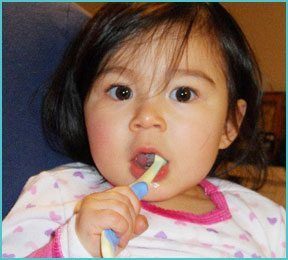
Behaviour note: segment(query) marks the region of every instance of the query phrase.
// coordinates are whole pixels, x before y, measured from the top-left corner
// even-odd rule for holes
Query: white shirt
[[[128,245],[118,257],[238,257],[286,257],[286,224],[284,208],[255,192],[233,183],[215,178],[208,178],[200,184],[215,205],[215,209],[210,213],[199,215],[177,211],[169,211],[158,208],[146,202],[142,203],[141,213],[148,218],[149,228],[137,238],[130,240]],[[75,232],[75,218],[74,209],[77,202],[90,193],[103,191],[112,187],[94,168],[80,163],[71,163],[39,174],[30,178],[26,184],[14,207],[3,221],[2,236],[2,247],[3,257],[25,257],[49,242],[52,232],[61,226],[62,231],[60,240],[64,257],[92,257],[81,244]]]

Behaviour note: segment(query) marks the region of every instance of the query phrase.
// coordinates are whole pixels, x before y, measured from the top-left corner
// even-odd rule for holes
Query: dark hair
[[[177,56],[179,58],[193,29],[204,30],[218,49],[222,60],[224,64],[229,98],[228,115],[236,123],[236,103],[238,99],[244,99],[247,103],[247,110],[236,140],[226,149],[219,152],[217,159],[209,174],[211,176],[217,176],[230,179],[229,169],[223,170],[223,165],[227,165],[228,161],[233,161],[235,166],[249,164],[256,165],[255,178],[253,188],[261,187],[266,175],[266,163],[259,133],[259,113],[262,94],[261,89],[261,75],[252,50],[238,25],[229,13],[219,3],[113,3],[103,5],[83,29],[64,55],[63,61],[58,68],[45,96],[42,109],[42,120],[44,132],[53,148],[64,153],[75,160],[94,165],[89,146],[84,119],[83,105],[93,83],[109,59],[122,46],[130,40],[134,39],[146,32],[152,31],[163,25],[169,29],[174,24],[184,25],[184,34]]]

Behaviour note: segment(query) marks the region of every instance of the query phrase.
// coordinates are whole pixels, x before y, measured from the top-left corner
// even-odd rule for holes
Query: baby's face
[[[157,153],[167,160],[167,164],[155,180],[159,185],[149,187],[149,194],[144,198],[150,201],[158,201],[167,199],[179,194],[196,185],[208,174],[216,158],[219,149],[225,148],[230,144],[225,135],[225,130],[228,102],[225,76],[220,66],[219,57],[207,47],[208,42],[199,36],[192,38],[178,66],[175,71],[170,71],[169,66],[174,48],[175,39],[157,40],[144,44],[137,48],[132,43],[128,46],[123,47],[109,62],[104,71],[95,82],[91,92],[86,100],[84,112],[92,156],[101,173],[108,181],[117,186],[129,185],[142,175],[145,170],[145,153]],[[171,77],[167,83],[167,76]]]

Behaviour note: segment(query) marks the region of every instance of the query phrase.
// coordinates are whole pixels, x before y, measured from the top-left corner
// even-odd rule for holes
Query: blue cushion
[[[47,145],[42,133],[40,117],[40,107],[43,88],[55,70],[67,45],[88,19],[88,14],[82,11],[76,4],[66,3],[2,3],[3,9],[2,15],[3,19],[3,86],[3,144],[2,199],[2,216],[4,217],[14,204],[28,178],[46,169],[71,161],[70,159],[55,152]]]

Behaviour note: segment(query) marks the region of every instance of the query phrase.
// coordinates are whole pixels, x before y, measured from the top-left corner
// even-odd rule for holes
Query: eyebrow
[[[100,75],[104,74],[113,73],[117,73],[121,74],[126,73],[134,74],[134,71],[126,67],[118,66],[110,66],[112,67],[103,68],[105,69],[101,70]]]
[[[182,75],[186,76],[190,76],[203,79],[206,81],[207,81],[214,86],[216,85],[212,78],[210,77],[204,72],[200,70],[195,70],[183,69],[179,69],[174,71],[173,72],[173,73]]]
[[[216,85],[212,78],[210,77],[204,72],[200,70],[179,69],[178,69],[172,71],[172,74],[178,74],[186,76],[190,76],[202,79],[208,82],[213,86],[217,86]],[[133,75],[134,73],[134,71],[126,67],[118,66],[114,66],[112,67],[108,67],[101,71],[100,75],[108,73],[120,73],[118,74],[128,73]]]

